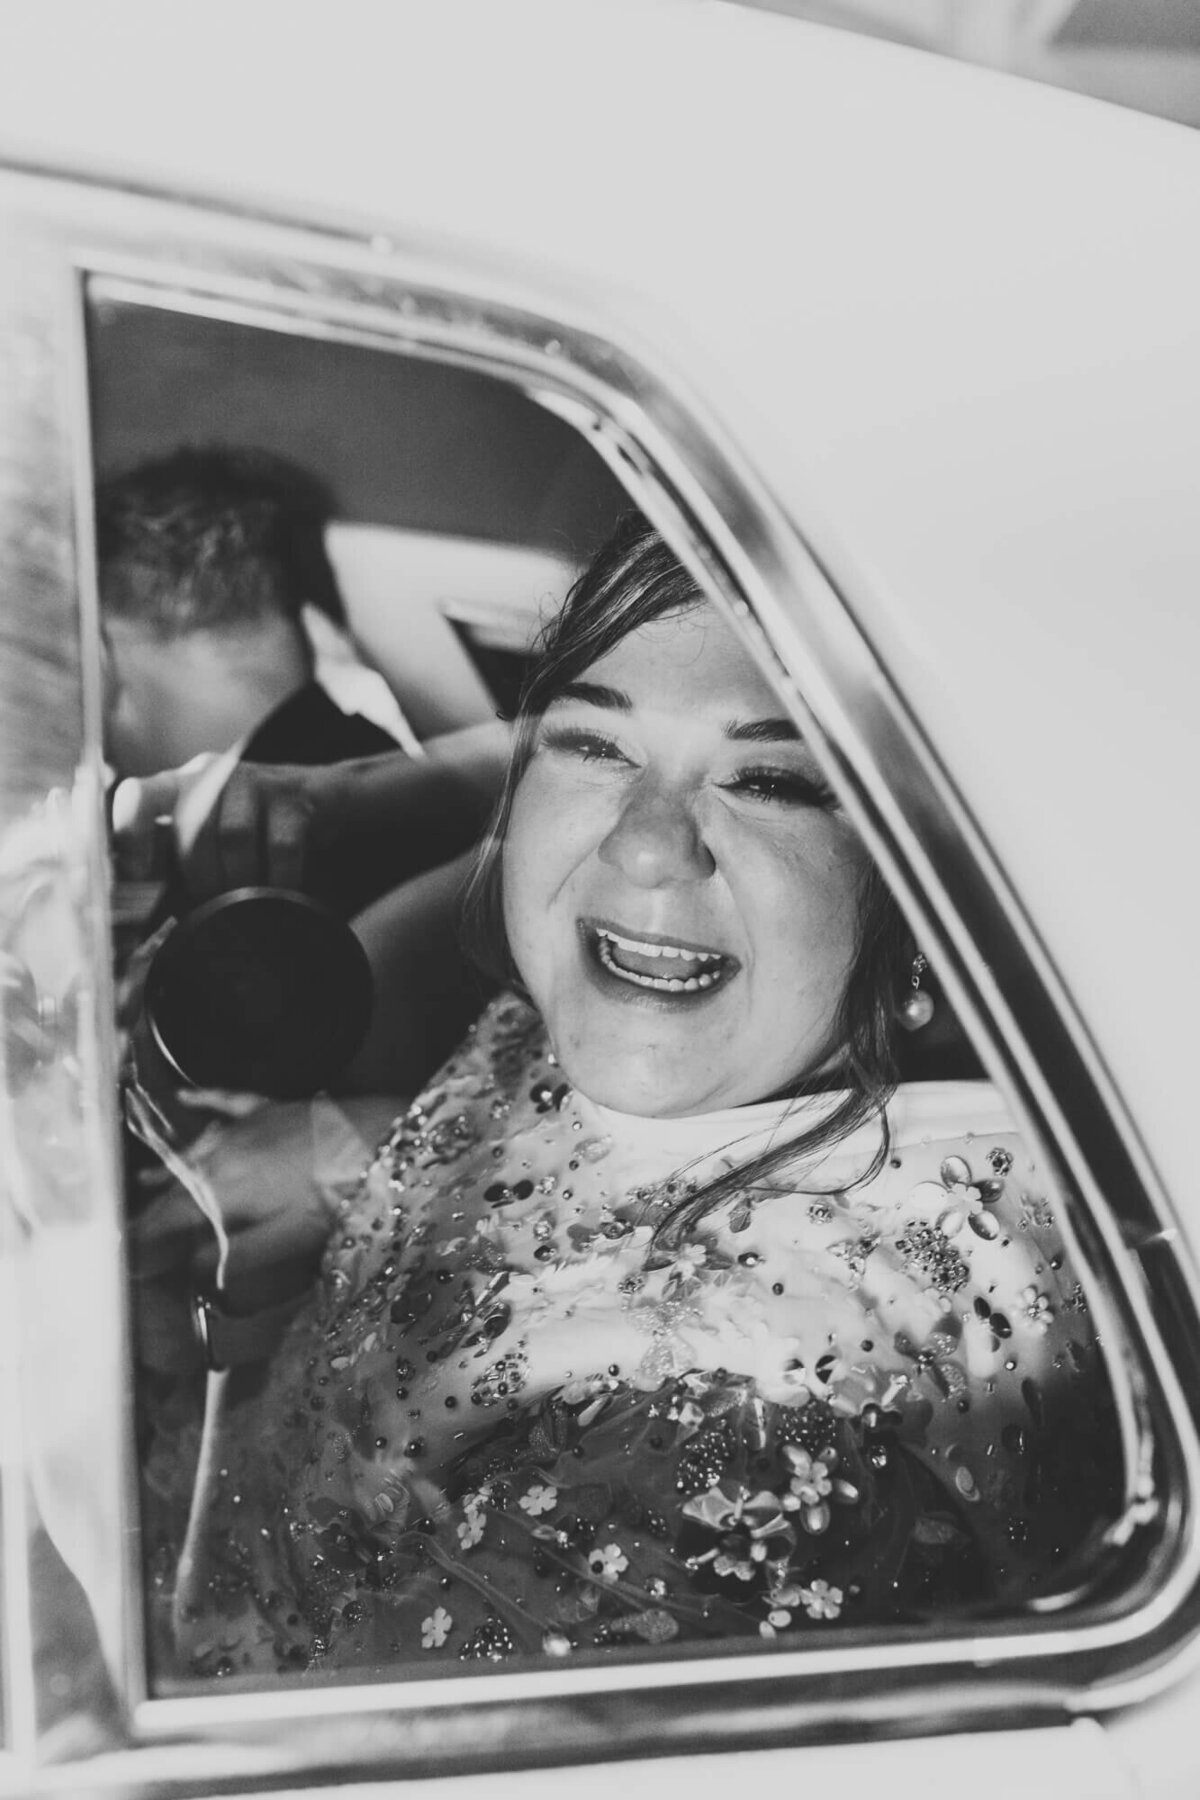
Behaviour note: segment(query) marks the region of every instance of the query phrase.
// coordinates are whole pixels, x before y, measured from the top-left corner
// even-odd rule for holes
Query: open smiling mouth
[[[736,959],[718,951],[664,939],[650,940],[618,932],[611,927],[589,922],[583,929],[595,959],[608,974],[632,987],[664,994],[693,996],[713,991],[740,967]]]

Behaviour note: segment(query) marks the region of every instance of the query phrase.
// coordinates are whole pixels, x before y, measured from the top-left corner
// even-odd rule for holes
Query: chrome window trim
[[[976,824],[855,619],[853,603],[699,401],[656,372],[653,352],[579,318],[569,304],[552,317],[530,310],[511,274],[437,262],[379,235],[329,235],[165,201],[106,195],[53,180],[28,182],[42,240],[51,243],[78,295],[146,304],[455,363],[511,382],[583,429],[706,584],[736,616],[837,778],[862,834],[918,924],[955,1000],[1014,1099],[1029,1134],[1087,1203],[1081,1231],[1089,1261],[1118,1295],[1123,1326],[1157,1385],[1132,1384],[1124,1425],[1131,1447],[1143,1442],[1149,1417],[1173,1499],[1139,1579],[1105,1615],[948,1630],[931,1643],[846,1633],[829,1649],[630,1656],[618,1666],[371,1683],[346,1682],[156,1698],[146,1691],[137,1626],[142,1580],[127,1533],[125,1619],[107,1622],[125,1645],[124,1742],[157,1747],[148,1768],[169,1771],[180,1735],[208,1744],[184,1783],[202,1782],[225,1759],[264,1779],[301,1766],[310,1774],[345,1757],[357,1773],[451,1768],[797,1741],[854,1730],[866,1736],[911,1730],[915,1713],[934,1731],[1020,1718],[1043,1721],[1130,1702],[1162,1687],[1189,1662],[1200,1611],[1200,1445],[1185,1389],[1200,1397],[1195,1277],[1182,1258],[1175,1217],[1097,1052]],[[71,415],[84,618],[95,620],[85,422],[76,391]],[[1123,1200],[1120,1223],[1109,1212],[1113,1193]]]

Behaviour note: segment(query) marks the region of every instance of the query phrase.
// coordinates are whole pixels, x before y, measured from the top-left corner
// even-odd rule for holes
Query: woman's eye
[[[546,748],[570,755],[586,763],[599,762],[626,763],[628,760],[615,741],[601,734],[577,728],[558,727],[545,730],[540,741]]]
[[[742,771],[726,785],[731,791],[752,799],[787,805],[833,808],[837,803],[837,797],[831,788],[818,777],[808,775],[792,769],[774,768],[753,768]]]

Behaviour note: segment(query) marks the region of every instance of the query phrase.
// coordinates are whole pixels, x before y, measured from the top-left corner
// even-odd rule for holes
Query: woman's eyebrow
[[[733,742],[793,742],[801,740],[801,734],[793,721],[785,717],[774,717],[742,722],[734,720],[725,726],[724,735]]]
[[[732,721],[723,726],[723,735],[731,741],[768,743],[801,741],[802,735],[791,719],[781,716],[747,721]],[[553,705],[571,701],[628,714],[634,710],[633,700],[626,692],[609,686],[577,680],[565,686],[549,704]]]
[[[582,681],[567,684],[554,698],[554,702],[575,701],[606,709],[630,713],[634,709],[629,694],[611,687]]]

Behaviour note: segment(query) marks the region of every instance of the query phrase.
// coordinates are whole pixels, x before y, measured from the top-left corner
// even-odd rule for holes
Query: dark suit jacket
[[[245,762],[315,766],[398,751],[400,746],[383,728],[359,714],[345,714],[315,681],[311,681],[276,708],[251,735],[241,756]],[[397,883],[395,847],[379,833],[370,838],[342,844],[309,869],[307,884],[313,895],[347,918]]]
[[[344,713],[316,681],[310,681],[275,709],[251,735],[241,759],[255,763],[276,763],[315,766],[397,750],[396,740],[384,729],[361,715]]]

